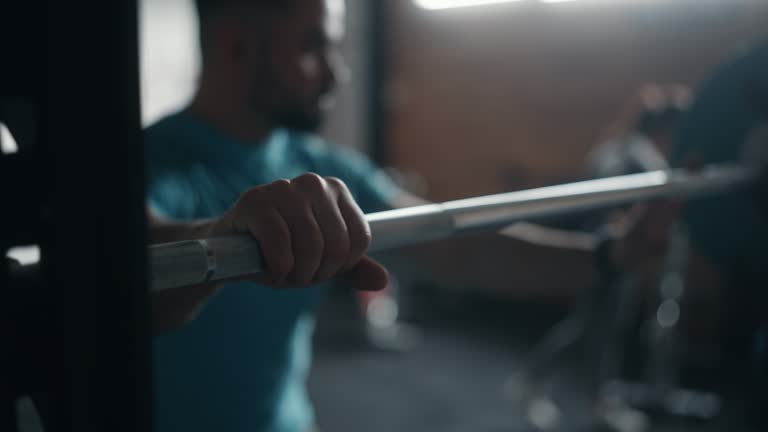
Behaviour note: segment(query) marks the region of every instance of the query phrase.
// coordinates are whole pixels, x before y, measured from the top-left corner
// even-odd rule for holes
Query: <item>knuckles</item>
[[[324,194],[327,185],[325,179],[319,175],[315,173],[307,173],[295,178],[292,182],[294,184],[300,189],[309,193],[319,195]]]
[[[326,177],[325,180],[329,185],[335,189],[339,190],[347,188],[346,184],[340,179],[337,177]]]
[[[348,191],[346,184],[340,179],[336,177],[323,177],[315,173],[305,173],[291,180],[287,179],[278,179],[266,185],[254,187],[243,193],[239,198],[238,203],[247,205],[271,203],[276,201],[289,200],[299,200],[308,198],[317,199],[323,197],[331,197],[328,193],[330,191],[332,195],[337,196]]]
[[[341,235],[332,242],[327,243],[324,253],[327,260],[336,261],[345,261],[352,250],[350,236]]]
[[[268,184],[251,188],[240,196],[235,207],[236,219],[245,222],[238,225],[247,226],[255,237],[269,234],[270,243],[278,243],[283,246],[267,253],[270,272],[279,279],[289,278],[300,285],[309,283],[315,275],[311,274],[312,268],[316,267],[314,273],[321,272],[318,276],[325,278],[333,276],[325,273],[335,272],[348,261],[358,258],[370,246],[372,239],[370,228],[365,224],[354,223],[339,232],[326,233],[313,219],[312,207],[320,200],[332,200],[336,205],[340,197],[351,196],[345,183],[337,177],[323,177],[315,173],[306,173],[290,180],[280,179]],[[296,231],[294,225],[279,229],[271,218],[285,216],[284,211],[291,211],[291,221],[301,225],[302,229]],[[261,211],[270,207],[277,212]],[[292,238],[297,232],[304,238]]]

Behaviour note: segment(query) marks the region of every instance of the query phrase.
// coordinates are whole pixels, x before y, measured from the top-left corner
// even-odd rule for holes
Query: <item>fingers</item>
[[[371,285],[377,289],[382,279],[386,280],[386,274],[382,275],[380,266],[367,259],[360,269],[356,268],[371,242],[370,228],[363,213],[342,181],[335,178],[326,178],[309,173],[290,180],[280,180],[267,185],[256,187],[245,193],[231,210],[216,225],[218,235],[230,232],[249,232],[260,244],[267,274],[250,278],[276,287],[293,286],[302,286],[323,281],[354,268],[359,277],[371,277]]]
[[[378,291],[384,289],[388,285],[389,277],[387,270],[380,264],[367,256],[362,256],[348,271],[343,274],[343,277],[346,282],[357,289],[367,291]]]
[[[343,195],[347,190],[343,183],[329,180],[313,174],[307,174],[293,180],[294,184],[302,191],[310,202],[313,213],[323,237],[323,248],[320,264],[312,280],[317,281],[322,281],[336,274],[347,263],[350,250],[350,237],[347,225],[338,203],[339,195]]]
[[[253,208],[249,210],[249,214],[258,214],[260,217],[246,217],[244,221],[246,230],[257,240],[262,251],[268,251],[267,253],[261,252],[268,272],[266,281],[276,284],[283,283],[294,268],[295,258],[292,245],[292,234],[287,222],[283,218],[280,213],[270,206],[262,208]],[[252,206],[259,205],[256,203],[248,203]]]
[[[276,209],[286,222],[290,230],[290,245],[292,249],[294,258],[293,268],[285,278],[285,284],[301,286],[307,285],[313,280],[314,276],[321,264],[325,247],[325,239],[321,228],[312,208],[312,204],[305,192],[301,190],[304,185],[286,181],[275,182],[278,187],[274,189],[272,194]],[[262,253],[266,255],[270,253],[265,247]]]
[[[339,179],[329,177],[328,182],[339,190],[338,205],[340,212],[344,219],[347,229],[349,241],[349,248],[346,260],[342,267],[342,270],[348,270],[358,263],[370,246],[372,238],[371,230],[363,212],[354,200],[350,192]]]

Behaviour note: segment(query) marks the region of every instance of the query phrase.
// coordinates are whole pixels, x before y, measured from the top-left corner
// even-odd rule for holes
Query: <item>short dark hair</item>
[[[207,36],[209,33],[209,23],[217,17],[228,15],[241,16],[243,13],[252,11],[266,13],[282,12],[288,9],[293,0],[195,0],[195,5],[199,19],[199,39],[204,63],[209,50],[207,44]]]
[[[640,132],[649,134],[670,132],[676,128],[687,111],[687,107],[674,104],[668,104],[663,106],[650,109],[644,109],[639,115],[635,124],[635,130]]]
[[[290,4],[291,0],[195,0],[195,5],[201,18],[217,13],[237,8],[250,6],[261,7],[267,9],[278,9],[285,8]]]

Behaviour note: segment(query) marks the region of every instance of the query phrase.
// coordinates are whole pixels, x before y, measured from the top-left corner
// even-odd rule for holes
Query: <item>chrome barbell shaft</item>
[[[366,215],[372,231],[372,243],[368,251],[375,252],[448,237],[467,232],[497,229],[515,222],[568,214],[585,210],[607,208],[657,198],[688,199],[715,195],[741,188],[753,182],[758,176],[757,171],[738,165],[725,164],[708,166],[694,173],[683,170],[655,171],[565,184],[381,212]],[[264,268],[257,242],[247,234],[226,237],[158,244],[150,247],[152,290],[160,290],[261,272]]]

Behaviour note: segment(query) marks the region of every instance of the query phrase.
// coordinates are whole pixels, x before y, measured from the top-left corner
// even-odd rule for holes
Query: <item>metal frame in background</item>
[[[32,394],[44,421],[46,431],[100,432],[107,431],[150,431],[151,415],[149,302],[146,278],[143,166],[139,107],[137,2],[133,0],[114,2],[98,0],[61,1],[53,0],[7,0],[0,7],[4,25],[0,26],[0,102],[20,99],[34,108],[25,114],[35,125],[35,138],[16,136],[21,151],[15,155],[0,155],[0,189],[3,201],[0,222],[0,253],[15,245],[38,244],[41,250],[41,265],[23,282],[18,274],[0,271],[2,297],[2,320],[7,320],[0,333],[4,361],[0,371],[1,397],[0,430],[15,431],[15,399],[22,394]],[[115,249],[109,246],[116,239],[127,246]]]
[[[391,5],[389,1],[371,0],[365,0],[367,4],[367,27],[371,30],[367,40],[367,51],[369,78],[366,93],[367,97],[366,106],[368,130],[366,134],[371,151],[371,158],[380,166],[386,166],[391,162],[388,148],[389,130],[389,109],[388,98],[390,70],[390,48],[389,17]]]

